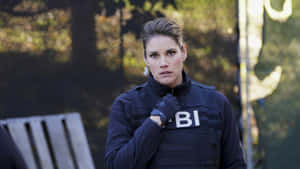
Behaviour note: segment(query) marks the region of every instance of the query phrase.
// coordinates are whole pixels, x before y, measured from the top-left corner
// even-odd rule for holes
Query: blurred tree
[[[20,16],[24,17],[29,16],[33,16],[47,12],[53,9],[65,9],[70,8],[72,16],[71,19],[72,52],[72,65],[77,69],[87,68],[94,69],[97,67],[97,55],[95,23],[95,15],[100,14],[106,16],[113,16],[118,10],[120,13],[120,46],[119,50],[120,60],[120,66],[121,74],[123,71],[123,56],[124,58],[123,36],[125,33],[132,32],[138,37],[143,23],[147,20],[153,19],[155,17],[165,16],[158,10],[154,10],[153,7],[162,1],[157,0],[88,0],[83,2],[79,0],[71,0],[73,1],[65,0],[0,0],[0,11],[7,13],[13,16]],[[122,9],[127,6],[131,6],[132,8],[130,12],[132,16],[127,20],[123,20]],[[30,8],[25,5],[17,11],[15,7],[23,3],[32,3],[39,4],[37,9]],[[167,7],[169,4],[176,7],[175,0],[167,0],[162,2],[162,7]],[[146,6],[151,6],[147,8]]]
[[[71,22],[72,46],[72,63],[76,70],[80,69],[79,72],[83,68],[91,68],[93,72],[97,65],[96,55],[97,51],[96,44],[95,19],[94,18],[96,14],[97,8],[97,0],[89,0],[85,1],[77,0],[72,0],[71,3],[71,15],[72,13]]]

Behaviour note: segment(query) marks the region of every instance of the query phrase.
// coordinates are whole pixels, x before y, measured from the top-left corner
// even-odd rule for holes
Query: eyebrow
[[[151,51],[150,50],[149,55],[158,54],[158,52],[156,51]]]
[[[170,48],[165,51],[173,51],[173,50],[177,51],[177,49],[175,48]],[[160,52],[154,51],[150,51],[149,54],[156,54]]]
[[[171,48],[167,50],[165,51],[177,51],[177,49],[175,48]]]

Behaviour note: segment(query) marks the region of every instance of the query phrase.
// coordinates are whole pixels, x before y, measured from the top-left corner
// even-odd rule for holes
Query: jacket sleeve
[[[221,169],[246,169],[246,163],[245,163],[243,150],[239,135],[236,121],[235,116],[234,116],[230,105],[226,97],[224,95],[223,97],[225,101],[224,104],[224,112],[223,116],[224,120],[224,126],[222,138],[221,155]]]
[[[135,130],[130,126],[129,121],[130,117],[127,117],[128,112],[127,108],[130,102],[130,101],[121,95],[113,104],[111,109],[108,130],[105,159],[106,167],[108,169],[132,169],[137,168],[142,169],[146,168],[149,161],[157,149],[160,141],[160,133],[161,127],[148,118]]]
[[[3,151],[7,157],[6,161],[3,160],[5,159],[0,159],[0,162],[5,163],[1,165],[0,166],[5,166],[5,168],[8,167],[7,169],[27,169],[26,163],[25,162],[20,152],[15,143],[11,138],[4,130],[0,125],[0,148],[3,154]],[[1,153],[0,155],[1,157]]]

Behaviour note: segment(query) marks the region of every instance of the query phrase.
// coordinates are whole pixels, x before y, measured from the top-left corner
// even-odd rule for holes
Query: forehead
[[[179,48],[178,44],[175,41],[175,40],[168,36],[162,35],[155,35],[147,42],[146,49],[148,52],[152,52],[157,51],[155,52],[167,50],[173,48]]]

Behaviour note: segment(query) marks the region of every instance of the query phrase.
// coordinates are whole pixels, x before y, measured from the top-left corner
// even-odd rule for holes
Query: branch
[[[51,10],[52,9],[47,8],[38,10],[39,11],[15,11],[12,9],[1,9],[0,7],[0,12],[3,12],[13,16],[20,17],[30,17],[45,13]]]

